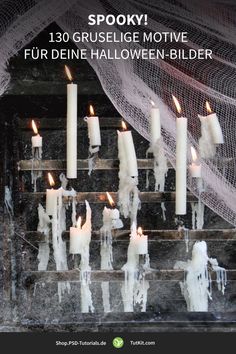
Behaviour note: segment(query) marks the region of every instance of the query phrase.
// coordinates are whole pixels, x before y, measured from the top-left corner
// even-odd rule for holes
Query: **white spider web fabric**
[[[223,132],[225,143],[217,148],[215,159],[202,160],[202,174],[205,190],[201,195],[202,202],[230,223],[236,227],[236,188],[235,165],[236,99],[236,52],[235,48],[236,36],[236,6],[234,0],[210,0],[205,2],[182,0],[155,0],[99,1],[91,0],[86,3],[80,0],[68,1],[63,0],[41,1],[21,0],[17,1],[7,0],[1,2],[0,27],[0,94],[4,93],[7,88],[10,78],[6,70],[8,60],[52,22],[56,21],[61,28],[71,34],[76,31],[117,31],[146,31],[161,32],[165,31],[188,32],[189,42],[180,44],[166,43],[78,43],[78,48],[133,49],[142,47],[149,48],[167,49],[171,47],[182,48],[210,48],[213,52],[213,60],[101,60],[88,60],[100,79],[104,90],[120,114],[143,136],[149,141],[149,124],[150,100],[154,101],[161,111],[162,132],[166,154],[170,162],[175,166],[175,139],[176,133],[175,124],[176,116],[171,94],[174,94],[180,101],[184,114],[188,119],[188,137],[189,151],[188,158],[190,163],[190,146],[193,145],[198,151],[198,141],[200,137],[200,123],[197,114],[207,115],[204,110],[205,100],[209,101],[213,109],[217,113]],[[87,18],[90,13],[119,14],[148,14],[148,25],[135,27],[129,26],[109,26],[89,27]],[[188,177],[188,188],[195,196],[199,194],[197,183]]]

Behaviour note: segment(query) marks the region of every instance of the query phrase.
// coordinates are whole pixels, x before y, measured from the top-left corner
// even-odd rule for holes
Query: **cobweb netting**
[[[79,48],[92,48],[116,50],[142,48],[170,49],[209,48],[213,51],[213,60],[129,60],[90,60],[90,64],[95,70],[106,93],[118,111],[141,135],[150,140],[149,127],[150,99],[160,108],[164,146],[168,160],[175,166],[176,131],[175,126],[176,116],[171,94],[174,94],[180,101],[184,114],[188,119],[188,143],[198,149],[198,142],[200,135],[200,122],[196,114],[206,114],[204,110],[205,100],[209,101],[213,109],[217,114],[223,131],[225,143],[219,146],[214,159],[203,159],[202,164],[202,173],[205,189],[201,196],[203,202],[214,211],[234,226],[236,225],[236,180],[235,175],[236,89],[236,53],[235,49],[236,35],[235,27],[236,9],[234,0],[198,2],[198,0],[159,0],[93,1],[70,0],[34,1],[29,0],[11,1],[1,1],[0,36],[0,94],[4,93],[10,80],[6,69],[9,58],[14,55],[50,23],[54,21],[65,31],[69,33],[87,31],[91,32],[108,31],[116,32],[119,36],[121,31],[188,32],[188,43],[77,43]],[[88,14],[119,14],[140,14],[144,13],[148,15],[148,26],[88,26]],[[197,182],[188,178],[188,189],[198,197]],[[190,153],[188,157],[190,163]]]

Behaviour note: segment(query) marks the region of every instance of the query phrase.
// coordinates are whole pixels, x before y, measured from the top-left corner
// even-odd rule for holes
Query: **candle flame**
[[[109,193],[110,192],[106,192],[107,198],[109,202],[109,204],[113,207],[115,204],[113,199]]]
[[[73,79],[69,68],[66,64],[65,67],[65,71],[67,76],[69,80],[70,81],[74,80]]]
[[[33,119],[31,123],[32,127],[33,130],[36,135],[38,134],[38,130],[36,124],[34,120]]]
[[[51,173],[48,173],[48,178],[50,186],[53,187],[55,184],[53,177],[52,177]]]
[[[122,120],[122,121],[121,125],[122,123],[122,128],[123,130],[127,130],[127,126],[125,122]]]
[[[89,110],[90,116],[94,116],[95,114],[94,109],[92,105],[89,105]]]
[[[179,102],[175,96],[173,94],[172,96],[173,100],[176,107],[178,113],[181,114],[181,107]]]
[[[212,113],[212,110],[208,101],[206,101],[206,105],[205,103],[207,111],[208,113]]]
[[[143,231],[141,227],[138,227],[137,233],[140,237],[142,235]]]
[[[150,102],[153,108],[154,106],[155,108],[155,104],[153,100],[150,100]]]
[[[198,158],[195,148],[192,146],[191,145],[191,149],[192,161],[195,162],[196,162]]]
[[[77,221],[76,225],[78,229],[82,229],[81,228],[82,219],[80,215],[77,220]]]

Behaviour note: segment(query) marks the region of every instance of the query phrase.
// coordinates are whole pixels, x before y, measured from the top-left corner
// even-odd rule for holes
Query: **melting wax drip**
[[[47,270],[49,260],[50,252],[49,241],[50,229],[51,221],[49,217],[41,204],[39,204],[38,207],[38,215],[39,221],[37,229],[38,232],[43,233],[45,237],[45,241],[43,242],[39,242],[39,249],[37,258],[39,262],[38,266],[38,270],[41,271]]]
[[[90,287],[91,282],[90,278],[91,270],[90,266],[88,264],[89,254],[87,255],[84,253],[81,254],[80,272],[80,276],[81,288],[80,287],[81,293],[81,312],[83,313],[94,312],[94,309]]]
[[[161,202],[162,215],[163,221],[166,221],[166,216],[165,211],[166,213],[165,203],[163,202]]]
[[[88,166],[88,175],[90,176],[92,172],[95,167],[96,163],[96,161],[98,158],[99,146],[95,146],[95,147],[90,146],[89,149]]]
[[[32,161],[31,174],[31,183],[33,186],[34,192],[37,192],[37,180],[42,177],[42,170],[35,171],[33,168],[35,161],[38,162],[40,162],[42,159],[42,147],[33,147],[32,145],[32,155],[33,157],[31,161]]]
[[[56,265],[56,270],[61,271],[68,270],[67,259],[66,246],[66,242],[62,238],[62,234],[66,229],[66,208],[69,206],[63,203],[62,197],[71,197],[75,206],[76,206],[76,193],[74,189],[70,190],[66,190],[61,187],[58,191],[57,202],[57,206],[53,216],[51,220],[52,228],[52,238],[53,252],[54,258]],[[59,302],[61,302],[62,296],[65,292],[70,292],[70,282],[58,282],[58,292]],[[60,174],[60,178],[62,186],[66,188],[68,182],[64,174]]]
[[[124,149],[123,148],[123,143],[119,136],[120,132],[118,130],[118,147],[119,169],[119,181],[118,200],[118,204],[120,209],[120,213],[126,218],[131,218],[131,224],[136,223],[138,210],[141,208],[141,203],[139,197],[139,191],[137,186],[138,184],[138,177],[129,177],[127,169],[127,163]]]
[[[180,282],[181,291],[185,299],[187,306],[187,311],[208,311],[208,298],[212,301],[212,291],[211,278],[210,273],[208,269],[208,261],[216,273],[218,289],[224,294],[226,283],[227,281],[226,272],[224,268],[218,266],[217,259],[209,258],[207,254],[207,246],[205,241],[201,241],[195,243],[193,247],[192,254],[192,259],[186,262],[178,262],[175,264],[174,269],[183,269],[186,273],[184,282]]]
[[[110,312],[111,312],[110,299],[110,295],[109,282],[102,282],[101,286],[102,290],[103,307],[105,313]]]
[[[199,140],[199,145],[200,157],[208,159],[208,158],[212,158],[215,156],[216,152],[216,146],[213,141],[211,133],[210,133],[208,121],[206,118],[206,117],[198,115],[201,122],[201,136]]]
[[[79,267],[80,269],[80,281],[81,303],[81,312],[86,313],[90,312],[94,312],[94,309],[92,299],[92,295],[90,289],[90,285],[91,281],[90,278],[91,272],[91,268],[89,264],[90,253],[89,250],[91,238],[91,231],[92,227],[91,220],[91,209],[87,200],[85,201],[86,207],[86,220],[83,226],[81,227],[83,228],[90,231],[88,237],[85,238],[84,241],[81,251],[81,258]]]
[[[153,153],[154,166],[153,167],[154,174],[155,180],[155,191],[159,191],[163,193],[165,185],[165,181],[167,174],[168,170],[167,161],[164,150],[164,146],[162,137],[160,137],[156,142],[153,147],[151,144],[146,153],[147,158],[149,153]],[[149,171],[147,171],[146,176],[146,187],[148,190],[149,186]]]
[[[199,199],[197,203],[192,202],[191,204],[192,212],[192,229],[197,229],[199,230],[203,228],[204,222],[204,205]]]
[[[101,269],[108,270],[114,269],[113,268],[112,264],[113,260],[112,241],[112,236],[111,229],[105,227],[107,226],[105,225],[104,224],[100,231],[101,239],[101,247],[100,251],[101,259]]]
[[[146,311],[147,294],[149,287],[149,282],[145,280],[145,276],[146,272],[150,269],[149,255],[144,255],[144,264],[140,265],[140,261],[139,256],[136,252],[131,233],[130,242],[128,248],[127,262],[122,268],[125,273],[125,280],[122,285],[121,290],[122,297],[124,306],[124,312],[134,312],[134,306],[138,304],[141,306],[141,311],[144,312]]]
[[[118,218],[114,219],[112,218],[113,210],[105,207],[103,213],[103,225],[100,230],[101,247],[100,251],[101,259],[101,270],[109,270],[113,269],[112,263],[113,261],[112,238],[112,230],[122,228],[124,223]],[[103,302],[104,312],[110,312],[110,299],[109,286],[109,282],[102,282],[101,286],[102,290],[102,294]]]
[[[7,186],[5,186],[5,195],[4,202],[6,210],[10,218],[12,218],[13,214],[14,214],[13,207],[12,193],[9,187]]]
[[[183,234],[183,236],[186,248],[186,252],[188,253],[189,249],[189,229],[184,226],[183,221],[180,220],[176,218],[175,221],[175,222],[178,226],[178,232],[181,234]]]
[[[61,271],[68,270],[66,250],[66,243],[62,239],[62,233],[66,228],[66,220],[65,207],[62,202],[63,190],[61,187],[59,190],[60,192],[57,198],[57,207],[54,214],[52,218],[52,236],[53,252],[56,265],[56,270]],[[62,296],[66,291],[70,292],[70,286],[69,282],[58,282],[58,292],[59,302],[61,302]]]

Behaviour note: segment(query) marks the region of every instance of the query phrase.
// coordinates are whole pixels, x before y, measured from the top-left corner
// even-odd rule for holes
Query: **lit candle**
[[[115,229],[123,227],[123,224],[121,220],[120,219],[120,213],[118,209],[116,207],[115,209],[115,204],[112,197],[111,196],[107,191],[106,194],[111,208],[104,207],[103,216],[103,221],[104,225],[108,223],[108,224],[110,223],[111,224],[111,228],[113,228]]]
[[[101,269],[113,269],[112,264],[113,260],[112,245],[112,230],[114,229],[118,229],[123,227],[123,223],[120,219],[120,215],[119,210],[115,208],[115,204],[110,194],[107,191],[107,197],[110,204],[111,208],[104,207],[103,214],[103,224],[100,230],[101,240],[101,247],[100,251],[101,257]]]
[[[90,266],[88,265],[89,259],[87,259],[87,255],[89,251],[88,249],[91,238],[91,210],[88,202],[86,201],[85,200],[86,208],[86,220],[82,227],[81,224],[81,217],[78,218],[77,222],[76,227],[70,227],[70,254],[81,254],[82,256],[86,258],[86,262],[82,261],[83,265]]]
[[[209,127],[212,137],[214,143],[217,144],[223,144],[224,142],[224,140],[221,127],[217,116],[215,112],[214,114],[211,109],[210,105],[208,101],[206,101],[206,108],[208,113],[207,118]]]
[[[46,190],[46,213],[50,216],[54,215],[56,213],[57,209],[57,198],[59,195],[60,191],[57,189],[53,189],[53,187],[55,184],[54,180],[51,174],[52,173],[48,173],[48,177],[49,183],[52,188]]]
[[[121,148],[124,154],[126,160],[128,176],[133,177],[137,177],[138,175],[138,171],[136,154],[133,141],[132,133],[129,129],[128,131],[126,125],[122,120],[122,126],[124,130],[118,134],[118,139],[120,139],[120,141],[118,141],[119,145],[119,148]]]
[[[77,85],[72,82],[72,77],[69,69],[65,64],[65,70],[69,80],[71,84],[67,84],[67,178],[77,178]]]
[[[183,117],[178,117],[176,120],[176,192],[175,211],[176,215],[186,215],[187,188],[186,178],[187,172],[187,118]],[[178,113],[181,114],[181,108],[179,103],[175,96],[172,96],[177,109]]]
[[[192,177],[199,178],[201,177],[201,164],[199,163],[197,154],[195,148],[191,146],[192,163],[189,167],[190,172]]]
[[[42,146],[42,138],[38,132],[38,130],[34,120],[32,120],[32,128],[35,134],[35,136],[32,136],[31,140],[32,142],[32,147],[35,148],[41,148]]]
[[[143,255],[148,253],[148,237],[147,235],[143,235],[143,232],[141,227],[140,226],[137,230],[137,232],[133,230],[131,234],[131,241],[130,241],[134,248],[135,252],[135,254],[139,255]]]
[[[151,132],[150,130],[151,140],[151,146],[154,146],[156,143],[159,138],[160,140],[161,134],[161,130],[160,115],[160,111],[158,107],[157,108],[155,104],[152,100],[151,102],[152,106],[151,108],[150,123]]]
[[[83,232],[81,228],[81,217],[79,217],[77,221],[76,227],[70,227],[70,254],[80,254],[81,251],[82,237]]]
[[[90,116],[84,118],[88,125],[88,133],[90,144],[90,146],[100,146],[101,144],[101,138],[99,121],[99,117],[97,116],[95,116],[94,109],[92,105],[89,106]]]

